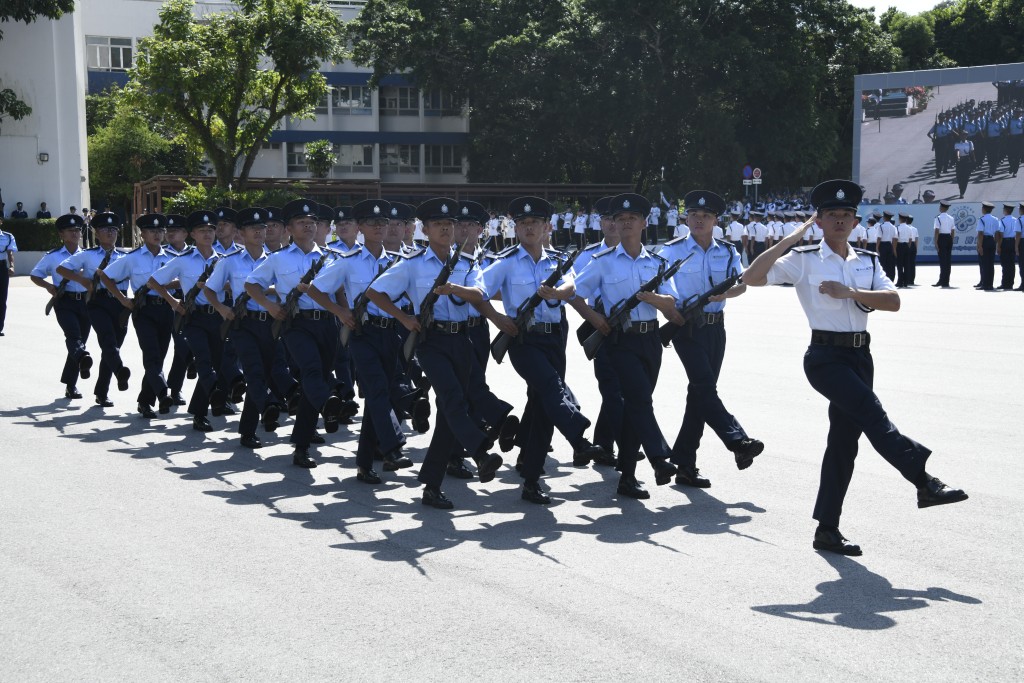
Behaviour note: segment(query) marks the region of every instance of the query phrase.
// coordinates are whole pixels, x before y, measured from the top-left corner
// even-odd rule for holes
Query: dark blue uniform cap
[[[717,216],[723,214],[726,209],[726,204],[723,198],[716,193],[706,190],[694,190],[686,194],[683,199],[685,205],[688,210],[703,210],[711,212]]]
[[[339,206],[333,208],[334,214],[334,220],[338,221],[353,220],[353,206]]]
[[[634,193],[624,193],[611,198],[609,210],[611,215],[616,216],[621,213],[627,212],[636,213],[645,217],[650,213],[651,207],[651,202],[641,195]]]
[[[420,204],[416,210],[416,217],[423,221],[442,219],[456,220],[458,215],[459,203],[455,200],[449,198],[439,197],[430,199]]]
[[[239,211],[237,218],[239,227],[244,227],[253,225],[260,226],[265,226],[267,219],[267,213],[265,209],[258,207],[251,207]]]
[[[553,212],[551,204],[542,198],[530,196],[515,198],[509,203],[508,210],[508,215],[515,221],[528,217],[535,217],[548,219]]]
[[[317,220],[329,222],[333,221],[335,217],[335,213],[333,208],[327,205],[318,203],[316,206]]]
[[[810,201],[818,212],[828,209],[841,208],[856,210],[863,196],[863,192],[859,185],[851,181],[837,179],[823,182],[817,185],[811,192]]]
[[[490,217],[488,212],[479,202],[460,200],[458,219],[460,221],[475,222],[483,225],[487,223]]]
[[[237,214],[234,209],[222,206],[217,208],[213,211],[215,212],[217,221],[225,221],[237,223]]]
[[[594,205],[594,210],[599,216],[604,217],[612,216],[610,209],[613,196],[606,196],[597,200]]]
[[[135,224],[139,229],[162,229],[166,227],[166,219],[163,214],[156,213],[152,214],[147,214],[140,216],[136,219]]]
[[[381,199],[368,199],[357,203],[351,208],[350,217],[356,220],[389,219],[391,216],[391,210],[392,206],[389,201]]]
[[[190,231],[202,227],[211,227],[216,228],[216,224],[218,220],[217,212],[204,210],[199,210],[189,214],[187,221],[187,226]]]
[[[98,214],[92,218],[91,224],[94,229],[109,227],[121,228],[122,224],[122,221],[115,213],[108,212]]]
[[[317,218],[318,204],[307,199],[298,199],[287,203],[283,209],[282,213],[284,222],[286,223],[298,217],[308,217]]]
[[[281,208],[273,206],[264,207],[267,213],[267,222],[282,222],[283,212]]]
[[[172,214],[165,215],[165,227],[168,229],[188,229],[186,217],[182,215]]]
[[[415,215],[415,209],[411,206],[402,202],[392,201],[388,213],[389,219],[407,222],[413,219]]]
[[[84,226],[84,221],[81,216],[72,214],[66,214],[56,218],[56,227],[58,231],[69,229],[82,229]]]

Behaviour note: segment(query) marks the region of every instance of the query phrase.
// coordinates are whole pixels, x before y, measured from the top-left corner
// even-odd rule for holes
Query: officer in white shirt
[[[908,214],[900,212],[898,215],[899,222],[896,228],[896,269],[897,273],[896,288],[905,288],[909,286],[907,270],[907,265],[909,261],[910,249],[910,242],[912,238],[912,232],[908,218]]]
[[[894,216],[891,212],[886,211],[882,213],[884,219],[879,225],[879,248],[878,250],[879,260],[887,277],[891,280],[896,277],[896,260],[897,240],[896,227],[891,222]]]
[[[879,249],[879,230],[877,226],[877,217],[873,215],[868,218],[866,233],[866,248],[871,251],[878,253]]]
[[[690,231],[686,221],[688,213],[684,211],[680,217],[681,219],[673,232],[673,239],[683,237],[689,237]]]
[[[856,215],[856,224],[850,234],[848,241],[851,245],[862,248],[865,248],[866,238],[866,232],[864,227],[861,223],[862,216],[859,214]]]
[[[932,287],[950,288],[951,260],[955,222],[952,216],[948,212],[951,205],[947,202],[939,202],[939,208],[940,212],[934,222],[934,242],[937,248],[940,270],[939,279]]]
[[[924,469],[931,450],[904,435],[893,425],[872,389],[874,368],[866,326],[868,313],[874,310],[898,311],[901,299],[873,253],[850,248],[847,239],[862,192],[857,184],[841,179],[818,184],[810,198],[817,211],[814,217],[825,233],[823,244],[786,250],[800,241],[800,229],[764,253],[744,272],[743,281],[752,287],[785,282],[792,283],[812,329],[810,345],[804,357],[804,371],[812,387],[829,400],[829,433],[822,466],[818,496],[813,516],[818,522],[813,548],[845,555],[862,555],[860,547],[851,543],[838,531],[843,502],[851,480],[860,437],[863,432],[874,449],[916,487],[918,508],[959,502],[968,498],[963,490],[951,489]]]
[[[647,227],[646,244],[656,244],[658,240],[658,229],[660,224],[661,210],[658,205],[653,205],[647,217]]]
[[[919,238],[919,231],[913,224],[914,218],[912,214],[907,214],[907,223],[910,225],[911,237],[909,245],[908,259],[906,267],[908,285],[912,287],[916,285],[916,262],[918,250]]]
[[[1021,227],[1019,219],[1013,216],[1014,204],[1003,204],[1004,214],[1000,221],[997,244],[1001,268],[1001,283],[998,289],[1003,290],[1012,290],[1015,277],[1015,259],[1019,244]]]
[[[751,262],[768,247],[768,228],[760,221],[764,214],[760,211],[755,210],[750,212],[751,220],[747,227],[747,237],[748,255]]]
[[[679,223],[679,211],[674,205],[666,211],[666,223],[670,234],[674,236]]]
[[[732,221],[725,227],[725,234],[726,238],[735,248],[741,256],[747,253],[748,236],[746,228],[738,219],[739,217],[738,211],[731,214]]]

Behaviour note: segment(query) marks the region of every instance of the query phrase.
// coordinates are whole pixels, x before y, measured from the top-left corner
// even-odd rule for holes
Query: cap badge
[[[448,214],[449,213],[449,209],[447,205],[448,204],[442,204],[441,208],[441,212],[444,214]]]
[[[845,194],[841,188],[840,190],[838,190],[835,196],[837,200],[838,199],[841,200],[845,198]]]
[[[703,196],[699,198],[698,203],[699,206],[704,206],[706,203],[706,201],[704,197]]]
[[[381,211],[379,205],[374,205],[373,209],[373,213],[376,214],[380,214]]]
[[[173,218],[169,218],[171,219],[168,219],[168,226],[176,224]]]
[[[310,210],[309,206],[307,205],[303,205],[303,212],[309,212]]]
[[[112,224],[113,222],[113,218],[108,216],[107,221],[108,224]]]
[[[630,204],[629,200],[624,200],[623,203],[623,208],[627,208],[626,209],[630,208]]]
[[[461,214],[468,217],[469,211],[468,207],[463,207],[461,212],[463,213]]]
[[[203,219],[204,222],[209,222],[209,216],[204,214]]]
[[[153,219],[153,224],[154,226],[158,226],[159,222],[160,221],[156,218]]]
[[[524,205],[524,212],[528,213],[532,211],[532,209],[531,205],[527,203],[527,204]]]
[[[398,212],[397,208],[393,207],[391,210],[391,215],[397,217],[398,213]]]
[[[253,215],[253,220],[254,220],[258,221],[260,217],[258,212],[254,212]]]

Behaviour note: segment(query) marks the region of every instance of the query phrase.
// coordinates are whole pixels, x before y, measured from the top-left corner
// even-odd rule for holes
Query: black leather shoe
[[[307,449],[296,447],[293,453],[293,465],[303,468],[308,469],[317,467],[316,461],[310,457]]]
[[[232,382],[228,395],[230,402],[235,403],[241,402],[244,398],[247,387],[245,380],[241,377],[236,377]]]
[[[137,408],[139,413],[142,418],[149,419],[153,419],[157,417],[157,413],[151,408],[153,407],[140,403],[139,403]]]
[[[381,477],[372,469],[366,469],[358,468],[356,476],[357,480],[363,483],[374,485],[382,482]]]
[[[923,508],[959,502],[968,499],[968,495],[962,490],[950,488],[937,478],[931,477],[926,483],[918,488],[918,507]]]
[[[543,489],[539,482],[528,482],[524,484],[521,496],[522,499],[532,503],[544,505],[552,503],[551,499]]]
[[[446,470],[446,475],[461,479],[472,479],[474,475],[472,471],[467,467],[463,459],[459,457],[459,459],[449,461]]]
[[[124,366],[116,373],[117,385],[118,391],[127,391],[129,388],[129,381],[131,374],[130,368]]]
[[[80,357],[78,365],[81,379],[87,379],[90,377],[93,360],[91,356],[87,352]]]
[[[477,466],[478,479],[482,483],[487,483],[493,480],[497,471],[503,463],[503,459],[497,454],[484,452],[482,455],[474,456],[474,460]]]
[[[187,402],[182,395],[180,391],[174,391],[170,394],[171,404],[175,406],[183,406],[187,404]]]
[[[106,396],[95,396],[95,404],[99,406],[104,408],[113,407],[114,403]]]
[[[207,418],[202,416],[194,416],[192,423],[193,429],[197,431],[207,433],[213,431],[213,427]]]
[[[195,366],[194,361],[190,361],[187,366],[186,375],[187,379],[195,379],[197,376],[197,371]]]
[[[355,400],[349,399],[343,399],[342,403],[342,407],[340,411],[340,420],[348,420],[347,424],[351,424],[351,418],[358,414],[359,410],[359,405]]]
[[[509,414],[502,422],[498,432],[497,442],[499,447],[502,452],[509,452],[514,446],[520,423],[519,417]]]
[[[310,439],[310,443],[317,445],[322,445],[326,443],[325,438],[318,433],[314,432]]]
[[[413,429],[419,433],[426,433],[430,428],[429,418],[431,411],[429,399],[422,397],[415,401],[412,408],[412,420],[411,422]]]
[[[211,412],[214,417],[219,417],[230,414],[227,405],[227,396],[221,389],[215,388],[211,393],[209,397],[210,408]]]
[[[66,387],[65,398],[70,399],[77,399],[82,398],[82,394],[79,392],[75,386],[71,385]]]
[[[258,449],[263,446],[263,442],[255,435],[245,435],[241,437],[240,442],[241,446],[250,449]]]
[[[756,439],[746,438],[728,445],[730,451],[734,452],[736,464],[739,470],[743,470],[750,467],[755,457],[761,454],[764,449],[764,444]]]
[[[275,432],[280,426],[279,417],[280,419],[280,407],[275,404],[272,404],[265,407],[261,417],[261,420],[265,431],[269,433]]]
[[[634,476],[621,476],[617,488],[617,494],[636,499],[650,499],[650,493],[642,488]]]
[[[573,449],[573,466],[578,467],[586,467],[599,453],[604,451],[604,449],[591,443],[586,439],[582,439],[580,443]]]
[[[602,446],[596,446],[599,450],[593,451],[593,461],[595,465],[608,466],[617,466],[617,459],[615,453],[611,450]]]
[[[324,428],[326,433],[334,433],[338,431],[339,425],[339,414],[342,404],[341,398],[331,395],[325,402],[321,410],[324,422]]]
[[[158,410],[160,414],[167,414],[170,412],[170,408],[172,404],[172,399],[168,396],[163,396],[159,397],[158,402]]]
[[[862,555],[861,548],[857,545],[851,543],[837,530],[829,530],[818,528],[815,533],[813,544],[814,549],[850,556],[858,556]]]
[[[698,468],[692,467],[680,466],[675,481],[676,484],[698,488],[708,488],[712,485],[707,478],[702,477]]]
[[[234,415],[238,413],[239,409],[237,405],[227,401],[225,401],[222,407],[223,415],[228,416]]]
[[[442,493],[438,487],[426,486],[423,491],[422,504],[439,509],[454,509],[453,503]]]
[[[383,469],[386,471],[395,471],[410,467],[414,464],[408,457],[403,455],[400,449],[397,448],[387,453],[383,454]]]
[[[672,477],[676,474],[678,470],[676,466],[667,460],[657,460],[652,462],[652,466],[654,470],[656,483],[659,486],[668,484],[672,481]]]

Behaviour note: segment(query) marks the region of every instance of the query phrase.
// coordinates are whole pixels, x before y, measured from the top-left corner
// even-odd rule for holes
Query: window
[[[331,88],[333,112],[336,115],[372,115],[371,96],[371,89],[364,86],[339,86]]]
[[[381,115],[419,116],[419,100],[418,89],[411,87],[386,87],[381,89]]]
[[[86,36],[87,52],[88,69],[110,71],[125,71],[131,68],[133,57],[132,39],[97,36]]]
[[[304,143],[287,143],[287,173],[303,173],[307,171],[304,149]]]
[[[281,143],[268,142],[266,141],[261,144],[261,150],[280,150]]]
[[[419,174],[419,145],[381,145],[381,173],[400,173]]]
[[[316,116],[327,115],[328,111],[328,104],[330,97],[330,88],[328,88],[327,91],[316,105],[315,110]]]
[[[435,89],[424,93],[424,116],[462,116],[462,102],[449,93],[439,89]]]
[[[335,146],[335,152],[337,156],[337,161],[335,167],[339,172],[350,173],[373,173],[373,144],[367,145],[345,145]]]
[[[425,150],[425,172],[430,173],[450,173],[461,174],[463,170],[463,161],[464,151],[462,146],[456,145],[426,145]]]

